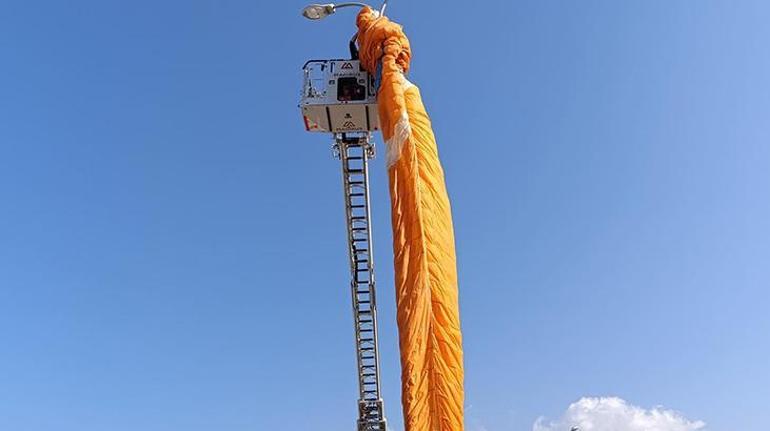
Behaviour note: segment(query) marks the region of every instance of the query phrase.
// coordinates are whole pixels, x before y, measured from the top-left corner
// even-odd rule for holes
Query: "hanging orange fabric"
[[[418,88],[407,80],[404,75],[409,69],[411,54],[409,43],[401,27],[369,8],[363,8],[357,20],[361,64],[372,74],[381,73],[378,101],[381,128],[386,145],[391,200],[397,309],[402,371],[402,401],[406,431],[463,431],[463,358],[459,311],[455,247],[450,205],[431,123],[423,105]]]

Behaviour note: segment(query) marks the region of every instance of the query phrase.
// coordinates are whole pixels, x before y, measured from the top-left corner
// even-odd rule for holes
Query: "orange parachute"
[[[450,205],[431,123],[423,105],[418,88],[406,79],[411,56],[410,44],[401,27],[369,8],[363,8],[359,14],[357,20],[361,64],[372,74],[381,74],[378,99],[380,125],[387,148],[387,161],[391,200],[397,310],[402,371],[402,401],[406,431],[463,431],[463,355],[459,313],[455,245]]]

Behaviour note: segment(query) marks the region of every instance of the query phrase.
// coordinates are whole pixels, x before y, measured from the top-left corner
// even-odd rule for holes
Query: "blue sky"
[[[317,24],[299,18],[302,1],[4,1],[0,10],[0,429],[18,431],[354,429],[355,407],[354,363],[339,172],[325,136],[305,134],[297,107],[301,66],[306,59],[345,56],[355,14],[349,10]],[[616,396],[646,408],[662,405],[709,424],[709,430],[765,430],[770,398],[770,144],[770,4],[763,1],[488,1],[481,5],[393,0],[388,13],[404,25],[415,51],[410,79],[420,86],[437,135],[455,217],[466,362],[467,426],[472,431],[530,430],[538,416],[556,417],[582,396]],[[386,176],[379,156],[372,173],[386,413],[394,430],[401,429],[397,349]]]

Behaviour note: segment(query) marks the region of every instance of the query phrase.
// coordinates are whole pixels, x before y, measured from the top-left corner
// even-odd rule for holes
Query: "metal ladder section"
[[[368,176],[368,160],[374,157],[374,147],[369,134],[351,138],[339,133],[335,137],[334,151],[341,161],[342,169],[351,276],[351,288],[355,333],[359,390],[357,431],[386,431],[386,423],[380,389],[375,283],[371,233]]]

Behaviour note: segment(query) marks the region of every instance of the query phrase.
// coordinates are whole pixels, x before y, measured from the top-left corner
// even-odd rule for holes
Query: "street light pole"
[[[347,7],[368,7],[374,9],[369,4],[358,2],[347,2],[336,4],[332,3],[324,4],[310,4],[303,9],[302,14],[305,17],[312,20],[320,20],[334,13],[339,9]],[[385,0],[379,11],[380,16],[383,16],[389,0]]]

